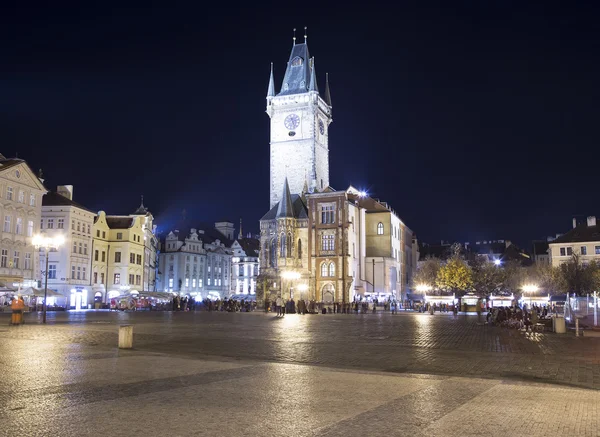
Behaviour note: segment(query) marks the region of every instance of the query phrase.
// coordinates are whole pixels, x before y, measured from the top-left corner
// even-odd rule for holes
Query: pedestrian
[[[283,300],[282,300],[280,295],[278,295],[276,299],[276,304],[277,316],[283,316],[282,310],[283,308]]]

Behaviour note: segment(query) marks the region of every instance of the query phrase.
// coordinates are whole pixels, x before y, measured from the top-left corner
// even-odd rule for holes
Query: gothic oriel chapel
[[[270,118],[270,211],[260,219],[261,238],[259,290],[257,296],[260,302],[275,299],[278,294],[283,298],[314,300],[328,304],[350,302],[356,297],[368,296],[398,299],[405,298],[413,271],[416,267],[417,248],[412,232],[386,203],[371,198],[352,187],[344,191],[336,191],[329,186],[329,127],[332,121],[332,107],[328,76],[325,82],[324,95],[319,92],[314,58],[310,57],[306,42],[293,45],[280,91],[276,92],[274,74],[272,65],[268,87],[266,111]]]

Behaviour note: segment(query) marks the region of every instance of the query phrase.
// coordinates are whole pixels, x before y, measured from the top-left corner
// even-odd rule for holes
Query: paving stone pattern
[[[286,316],[282,319],[262,313],[124,313],[88,312],[50,315],[48,325],[37,324],[37,314],[28,315],[26,326],[0,327],[0,436],[96,436],[163,436],[360,436],[371,435],[456,436],[557,435],[600,436],[600,339],[546,333],[530,334],[480,325],[477,316],[459,316],[408,314]],[[134,324],[134,351],[116,349],[118,324]],[[9,321],[3,314],[0,323]]]

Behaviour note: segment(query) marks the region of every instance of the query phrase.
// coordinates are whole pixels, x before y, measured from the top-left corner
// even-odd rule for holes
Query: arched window
[[[334,302],[335,294],[335,289],[333,285],[334,284],[327,284],[323,287],[322,292],[322,301],[325,303],[329,304]]]
[[[291,64],[293,67],[297,66],[301,66],[303,63],[303,58],[297,56],[292,59]]]
[[[377,234],[379,235],[383,235],[384,233],[384,226],[382,222],[379,222],[377,226]]]
[[[280,257],[282,257],[282,258],[286,256],[286,238],[285,234],[282,233],[280,237]]]
[[[271,250],[269,258],[271,268],[272,267],[276,267],[277,263],[277,240],[278,239],[274,238],[271,241]]]
[[[269,265],[270,260],[269,253],[269,243],[267,242],[265,242],[264,247],[264,253],[265,261],[265,265]]]
[[[292,239],[291,234],[288,234],[287,239],[287,257],[290,258],[292,257]]]
[[[301,239],[299,239],[297,245],[297,255],[298,259],[301,259],[302,257],[302,248]]]
[[[335,265],[333,262],[329,264],[329,275],[330,277],[334,277],[335,275]]]
[[[321,276],[323,277],[327,277],[329,273],[328,264],[325,262],[324,261],[321,265]]]

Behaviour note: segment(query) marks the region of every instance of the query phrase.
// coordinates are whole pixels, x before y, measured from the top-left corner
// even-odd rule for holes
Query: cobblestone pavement
[[[282,319],[262,313],[127,313],[83,312],[51,315],[46,326],[37,323],[37,314],[27,315],[25,326],[9,327],[7,315],[0,316],[0,436],[95,435],[168,435],[247,436],[262,435],[327,436],[404,435],[427,436],[478,435],[556,435],[600,436],[600,339],[551,334],[529,334],[479,325],[477,316],[459,316],[408,314],[286,316]],[[134,324],[134,350],[126,351],[116,349],[118,324]]]

